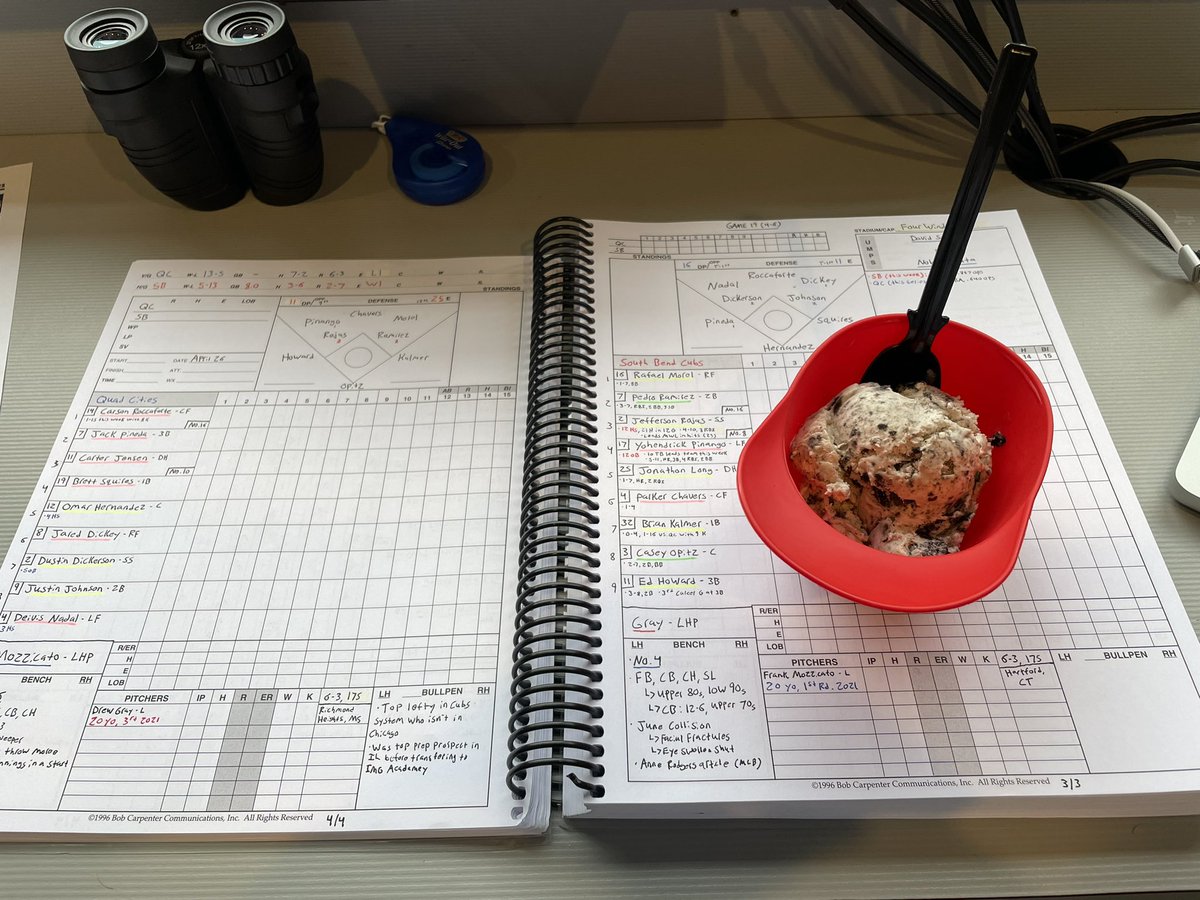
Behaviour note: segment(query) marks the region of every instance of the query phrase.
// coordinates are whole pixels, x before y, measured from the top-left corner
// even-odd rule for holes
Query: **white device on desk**
[[[1200,422],[1199,420],[1186,445],[1180,460],[1176,468],[1171,486],[1171,494],[1179,502],[1200,511]]]

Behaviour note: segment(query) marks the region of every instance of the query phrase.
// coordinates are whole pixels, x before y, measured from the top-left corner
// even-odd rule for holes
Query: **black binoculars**
[[[228,6],[211,15],[200,30],[182,39],[159,41],[145,15],[129,8],[108,8],[84,15],[69,26],[63,37],[87,98],[106,133],[118,139],[128,159],[155,188],[185,206],[199,210],[221,209],[240,200],[248,187],[264,204],[289,205],[305,201],[321,187],[324,154],[316,114],[318,100],[309,60],[299,48],[282,9],[271,3],[254,0]]]

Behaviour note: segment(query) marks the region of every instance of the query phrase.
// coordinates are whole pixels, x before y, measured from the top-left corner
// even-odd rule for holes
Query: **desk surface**
[[[969,144],[970,133],[944,118],[812,119],[669,125],[475,130],[490,155],[490,177],[479,195],[455,207],[429,208],[410,203],[390,183],[385,141],[369,130],[327,133],[327,185],[316,199],[297,208],[270,208],[249,199],[216,214],[177,208],[138,179],[113,141],[99,134],[0,138],[0,165],[35,162],[0,427],[0,539],[7,545],[131,261],[140,258],[400,258],[528,253],[533,230],[547,217],[562,214],[655,221],[920,213],[948,210]],[[0,845],[0,893],[10,896],[354,896],[411,894],[437,897],[694,896],[956,897],[1182,890],[1200,885],[1200,819],[650,824],[563,824],[556,814],[549,833],[536,839],[361,842],[48,845]],[[1200,517],[1169,500],[1165,485],[1200,411],[1200,293],[1181,279],[1170,253],[1110,209],[1043,196],[1001,170],[992,182],[985,208],[1018,208],[1072,340],[1193,623],[1200,622]],[[1144,178],[1136,190],[1187,236],[1198,240],[1195,188],[1174,177]],[[1185,134],[1137,141],[1138,156],[1180,156]],[[1081,114],[1064,119],[1096,126],[1117,117]]]

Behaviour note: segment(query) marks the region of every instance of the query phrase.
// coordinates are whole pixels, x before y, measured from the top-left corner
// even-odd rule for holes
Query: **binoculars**
[[[63,38],[86,97],[106,133],[118,139],[128,159],[155,188],[185,206],[199,210],[221,209],[242,199],[248,186],[264,204],[289,205],[305,201],[321,187],[324,154],[316,114],[318,100],[309,60],[299,48],[282,9],[271,3],[254,0],[228,6],[211,15],[200,30],[182,39],[159,41],[145,15],[130,8],[106,8],[82,16],[68,27]]]

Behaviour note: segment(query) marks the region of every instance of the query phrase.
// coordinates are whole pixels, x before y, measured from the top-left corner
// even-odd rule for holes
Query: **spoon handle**
[[[1037,57],[1037,51],[1029,45],[1010,43],[1003,47],[982,113],[978,131],[940,241],[915,315],[910,314],[910,331],[906,341],[914,341],[922,349],[927,349],[937,331],[945,321],[942,315],[990,181],[1002,143],[1014,119]]]

